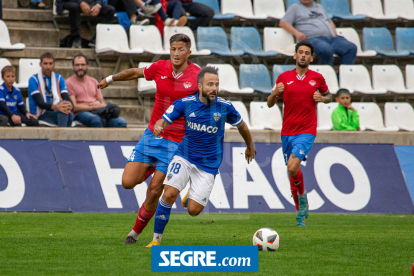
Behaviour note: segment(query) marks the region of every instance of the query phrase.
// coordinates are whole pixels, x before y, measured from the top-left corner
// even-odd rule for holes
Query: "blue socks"
[[[161,199],[160,200],[155,214],[154,233],[161,234],[163,233],[166,226],[169,220],[172,206],[174,204],[170,204],[166,203]]]

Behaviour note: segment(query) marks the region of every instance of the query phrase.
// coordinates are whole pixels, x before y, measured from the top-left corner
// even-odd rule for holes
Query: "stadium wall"
[[[120,184],[126,156],[127,158],[137,142],[127,141],[67,141],[38,139],[40,140],[0,140],[0,211],[53,211],[76,212],[132,212],[137,211],[145,199],[147,184],[138,185],[134,190],[124,190]],[[414,213],[414,205],[409,193],[397,155],[401,158],[401,148],[390,144],[320,144],[315,144],[306,162],[302,164],[311,210],[316,212],[343,213]],[[248,166],[244,158],[244,144],[239,142],[225,142],[224,157],[210,200],[204,212],[295,212],[294,206],[290,194],[290,187],[280,143],[264,142],[256,142],[258,154],[256,160]],[[410,151],[402,160],[404,172],[412,170],[413,162],[406,163],[414,148],[409,146]],[[176,212],[186,212],[177,201],[174,207]],[[406,180],[414,175],[405,173]]]

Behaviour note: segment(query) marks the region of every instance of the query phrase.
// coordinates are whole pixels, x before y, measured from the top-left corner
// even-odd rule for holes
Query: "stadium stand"
[[[361,47],[360,39],[358,34],[354,28],[337,28],[337,31],[338,35],[345,37],[347,40],[353,43],[357,46],[357,57],[373,57],[377,55],[377,52],[373,50],[369,50],[363,51]]]
[[[334,109],[337,108],[338,104],[337,102],[331,102],[333,103],[326,104],[322,103],[318,103],[317,108],[317,124],[318,122],[317,130],[320,131],[325,131],[332,130],[333,126],[331,116]]]
[[[21,58],[19,61],[19,81],[16,85],[16,87],[21,89],[24,88],[28,88],[28,83],[30,78],[33,74],[37,74],[41,68],[39,64],[40,63],[40,59],[27,59]]]
[[[229,43],[225,31],[220,27],[199,27],[197,30],[197,44],[200,49],[206,49],[210,50],[212,54],[216,54],[224,56],[239,56],[243,54],[241,50],[235,51],[229,48]]]
[[[211,51],[207,49],[202,49],[198,50],[197,47],[196,41],[193,33],[191,29],[190,28],[185,26],[181,27],[166,27],[168,26],[164,27],[164,49],[169,49],[170,47],[169,41],[170,37],[178,33],[182,33],[187,35],[191,40],[192,42],[191,47],[192,55],[200,56],[209,55],[211,54]]]
[[[285,12],[285,4],[283,0],[256,0],[254,1],[253,2],[253,8],[256,15],[261,16],[259,17],[265,16],[268,18],[280,19],[284,16]]]
[[[229,13],[245,19],[254,20],[262,20],[267,18],[267,15],[261,15],[253,13],[252,3],[251,0],[221,0],[221,7],[222,13],[226,14]]]
[[[320,0],[320,3],[324,8],[328,14],[331,18],[336,18],[344,20],[361,20],[365,19],[365,15],[361,14],[353,15],[352,16],[348,0]]]
[[[386,131],[398,131],[399,129],[398,127],[394,126],[385,127],[382,114],[378,104],[365,102],[361,102],[359,103],[352,103],[353,107],[357,110],[360,118],[360,126],[361,130]]]
[[[339,72],[339,84],[340,88],[345,88],[349,90],[351,94],[355,92],[364,93],[362,94],[379,95],[384,94],[388,91],[384,88],[373,89],[370,76],[368,71],[366,67],[362,65],[341,65]]]
[[[287,56],[286,61],[291,58],[294,54],[295,50],[294,49],[295,44],[293,36],[282,28],[272,27],[265,27],[263,31],[263,46],[265,52],[271,51],[275,51],[279,54]]]
[[[0,45],[0,55],[7,51],[19,51],[25,49],[25,44],[21,43],[19,43],[11,44],[10,40],[10,36],[9,31],[7,26],[3,20],[0,20],[0,38],[1,36]]]
[[[308,68],[312,70],[313,70],[323,75],[328,86],[329,90],[331,94],[336,94],[336,93],[339,89],[338,81],[336,73],[333,68],[329,65],[312,65]]]
[[[239,68],[240,75],[239,79],[240,79],[240,89],[249,88],[253,88],[255,92],[267,93],[270,94],[272,90],[271,78],[268,70],[266,66],[262,64],[242,64]]]
[[[408,103],[395,103],[387,102],[384,106],[384,121],[386,127],[397,127],[402,130],[409,131],[414,131],[414,110],[412,106]]]
[[[392,16],[396,15],[400,18],[407,20],[414,20],[414,4],[412,0],[384,0],[384,12],[386,16]]]
[[[194,0],[194,2],[201,3],[208,6],[214,10],[215,14],[213,18],[213,19],[218,20],[230,20],[234,18],[234,14],[229,14],[231,13],[226,14],[222,14],[220,11],[218,0]]]
[[[232,51],[241,51],[244,53],[256,56],[264,57],[273,56],[277,55],[277,52],[272,50],[268,51],[263,51],[262,41],[259,33],[257,29],[253,27],[232,27],[230,31],[231,35],[231,47]]]
[[[388,57],[405,57],[410,55],[409,51],[406,50],[396,51],[394,45],[393,39],[390,31],[384,27],[379,28],[363,28],[363,43],[365,51],[370,50],[374,50],[379,54],[384,55]]]
[[[399,17],[396,15],[384,15],[383,9],[382,5],[381,0],[351,0],[352,9],[352,13],[353,15],[357,15],[362,14],[367,16],[368,17],[378,20],[395,20]]]
[[[403,75],[399,67],[395,65],[373,65],[372,70],[373,89],[380,89],[384,88],[389,92],[396,93],[395,98],[400,94],[406,95],[407,94],[414,94],[414,88],[407,89],[405,85]]]
[[[405,51],[409,51],[411,53],[409,54],[414,54],[414,28],[405,28],[397,27],[395,30],[396,51],[399,52]]]
[[[262,127],[265,129],[275,130],[280,131],[282,127],[282,117],[280,109],[276,104],[273,108],[268,108],[267,102],[261,102],[251,101],[250,104],[250,120],[252,127]]]
[[[145,50],[143,51],[149,53],[156,55],[169,55],[169,51],[164,49],[163,47],[161,35],[157,27],[153,25],[144,26],[138,25],[132,25],[129,30],[129,36],[130,40],[129,41],[130,49],[134,50],[136,48]]]
[[[229,64],[207,64],[207,66],[210,66],[218,68],[219,77],[220,81],[220,86],[219,91],[223,91],[231,93],[245,94],[249,94],[254,92],[254,89],[250,87],[246,87],[242,89],[239,87],[239,83],[236,70],[235,70],[233,66]]]
[[[272,69],[273,75],[273,86],[276,83],[277,79],[281,73],[285,72],[286,71],[295,69],[295,65],[279,65],[275,64]]]

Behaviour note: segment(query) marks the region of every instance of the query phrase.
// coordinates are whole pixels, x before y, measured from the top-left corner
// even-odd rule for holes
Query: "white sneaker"
[[[164,22],[165,26],[173,26],[175,21],[175,18],[167,18]]]
[[[142,12],[147,16],[150,15],[157,13],[160,8],[163,6],[161,5],[163,4],[159,3],[155,5],[145,5],[141,7]]]
[[[149,24],[150,20],[149,22],[149,19],[145,18],[147,19],[145,19],[141,21],[137,21],[134,23],[132,24],[137,25],[145,25]]]

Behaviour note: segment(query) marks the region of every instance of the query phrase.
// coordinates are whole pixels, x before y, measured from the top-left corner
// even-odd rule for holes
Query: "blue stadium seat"
[[[384,27],[378,28],[368,28],[364,27],[363,30],[363,40],[364,50],[374,50],[379,54],[384,55],[390,57],[402,57],[410,55],[409,51],[404,50],[400,51],[395,51],[392,35],[388,29]]]
[[[195,0],[192,2],[203,4],[213,9],[215,13],[213,19],[223,20],[226,19],[232,19],[234,18],[234,14],[229,14],[231,13],[225,14],[221,14],[219,6],[218,0]]]
[[[272,68],[273,74],[273,84],[275,84],[277,79],[281,73],[282,73],[286,71],[292,70],[296,68],[296,65],[275,65],[277,64],[273,65],[273,70]]]
[[[405,28],[397,27],[395,32],[396,36],[396,48],[397,52],[405,51],[409,51],[412,54],[414,54],[414,28]]]
[[[263,50],[262,41],[259,33],[257,29],[253,27],[231,27],[231,49],[234,51],[241,51],[245,53],[257,56],[276,56],[278,52],[274,51],[270,51],[264,52]]]
[[[237,50],[230,50],[226,34],[223,28],[219,27],[198,27],[197,32],[197,43],[199,49],[206,49],[210,50],[212,54],[216,54],[224,56],[238,56],[243,55],[243,51]]]
[[[271,93],[272,89],[271,80],[269,72],[266,66],[262,64],[241,64],[239,68],[239,72],[240,88],[242,89],[246,87],[250,87],[259,92],[264,93]]]
[[[347,0],[320,0],[320,3],[331,18],[337,18],[347,20],[363,20],[366,16],[361,14],[357,15],[352,15],[350,10],[349,1]]]

